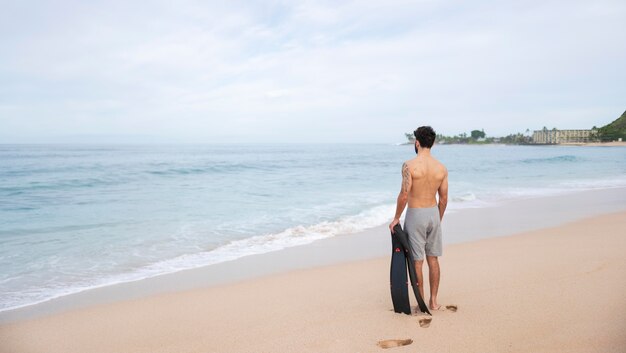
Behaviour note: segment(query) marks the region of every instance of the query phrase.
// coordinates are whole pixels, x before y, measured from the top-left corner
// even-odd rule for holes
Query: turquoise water
[[[395,199],[400,186],[400,167],[403,161],[414,157],[413,146],[375,145],[162,145],[103,146],[81,145],[0,145],[0,311],[27,305],[90,288],[139,279],[304,244],[323,238],[352,233],[388,222],[393,215]],[[476,146],[440,145],[433,148],[433,154],[448,166],[450,185],[450,213],[469,207],[483,207],[510,199],[571,192],[588,189],[626,186],[626,149],[541,146]]]

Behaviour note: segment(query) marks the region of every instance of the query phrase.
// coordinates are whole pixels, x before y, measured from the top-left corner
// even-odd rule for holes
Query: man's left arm
[[[400,218],[408,201],[408,195],[412,185],[412,179],[411,175],[410,170],[406,162],[402,165],[402,184],[401,189],[397,198],[396,212],[393,220],[389,226],[390,229],[393,233],[393,227],[400,222]]]
[[[442,220],[447,206],[448,200],[448,173],[446,168],[444,178],[438,190],[439,199],[438,203],[438,207],[440,216],[440,220]]]

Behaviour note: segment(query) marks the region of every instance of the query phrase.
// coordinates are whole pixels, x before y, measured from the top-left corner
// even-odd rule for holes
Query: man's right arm
[[[394,226],[400,222],[400,218],[407,204],[408,200],[408,195],[410,190],[412,186],[412,177],[407,163],[405,162],[402,167],[402,183],[401,190],[399,194],[397,199],[397,203],[396,212],[393,220],[389,227],[389,228],[393,234],[393,230]]]
[[[446,168],[444,177],[438,191],[439,198],[438,207],[440,215],[440,220],[442,220],[447,206],[448,198],[448,173]]]

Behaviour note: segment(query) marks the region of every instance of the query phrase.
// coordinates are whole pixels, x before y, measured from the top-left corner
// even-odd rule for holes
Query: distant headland
[[[436,140],[438,144],[470,144],[474,145],[491,144],[526,145],[573,145],[596,146],[626,146],[626,110],[621,116],[609,124],[599,128],[594,126],[590,129],[560,130],[556,128],[550,129],[544,127],[540,130],[535,130],[531,133],[529,128],[523,133],[518,133],[500,137],[488,137],[484,130],[472,130],[469,135],[467,133],[463,133],[453,136],[437,135]],[[407,140],[406,144],[413,144],[415,139],[412,133],[405,133]]]

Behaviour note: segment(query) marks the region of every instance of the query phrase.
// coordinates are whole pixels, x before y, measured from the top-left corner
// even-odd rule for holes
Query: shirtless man
[[[440,306],[437,301],[437,296],[440,279],[440,271],[438,257],[442,255],[442,237],[440,223],[442,219],[447,205],[448,191],[448,172],[444,165],[431,156],[431,148],[437,135],[430,126],[421,126],[414,133],[416,139],[415,143],[416,157],[404,163],[402,167],[402,187],[397,199],[397,206],[395,216],[389,227],[392,232],[394,226],[400,222],[400,218],[408,202],[404,228],[408,234],[412,252],[414,258],[420,293],[424,299],[422,268],[425,256],[429,267],[430,296],[429,305],[430,310],[439,310]],[[437,202],[436,194],[440,195]]]

